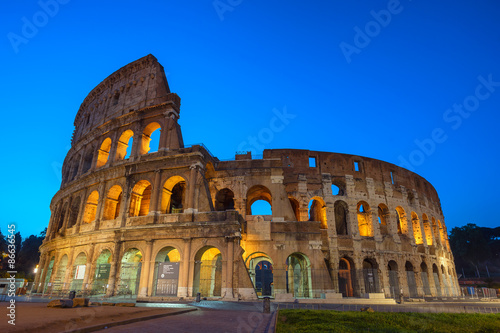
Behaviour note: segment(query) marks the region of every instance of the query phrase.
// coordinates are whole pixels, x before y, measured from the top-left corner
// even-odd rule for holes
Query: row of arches
[[[160,144],[161,125],[157,122],[151,122],[142,129],[139,136],[135,136],[138,142],[134,143],[134,138],[135,132],[131,129],[127,129],[122,131],[115,144],[109,136],[102,140],[98,147],[92,146],[87,149],[83,154],[76,155],[70,160],[65,168],[65,172],[63,175],[63,183],[69,182],[75,179],[80,174],[84,174],[90,170],[93,166],[97,169],[102,167],[112,162],[110,156],[113,156],[113,161],[119,161],[127,159],[133,155],[142,155],[158,151]]]
[[[399,298],[403,294],[409,297],[440,296],[456,296],[458,293],[458,286],[455,272],[449,266],[447,270],[442,264],[440,267],[434,262],[430,270],[427,265],[423,260],[418,268],[410,261],[406,261],[403,267],[399,267],[398,263],[394,260],[389,260],[383,270],[374,258],[365,258],[362,263],[360,269],[356,268],[353,260],[350,257],[346,256],[339,259],[338,274],[338,285],[339,291],[345,297],[358,297],[360,292],[371,293],[375,293],[384,292],[388,297],[395,298]],[[383,278],[380,274],[386,274]],[[381,282],[381,278],[385,280]]]

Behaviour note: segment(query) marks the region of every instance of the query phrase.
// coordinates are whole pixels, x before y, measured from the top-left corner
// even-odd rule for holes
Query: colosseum
[[[355,155],[292,149],[268,149],[258,158],[249,152],[238,152],[233,160],[219,160],[203,145],[185,145],[179,123],[180,97],[170,91],[164,70],[155,57],[148,55],[123,67],[109,76],[89,93],[77,112],[71,146],[63,165],[61,187],[50,202],[51,216],[41,254],[35,285],[36,292],[43,293],[70,290],[105,297],[125,295],[144,301],[191,299],[197,296],[225,300],[255,300],[263,296],[283,301],[302,299],[383,298],[410,297],[452,297],[459,293],[458,283],[438,194],[431,184],[417,174],[387,162]]]

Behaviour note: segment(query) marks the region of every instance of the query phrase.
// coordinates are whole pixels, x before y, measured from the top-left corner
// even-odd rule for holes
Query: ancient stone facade
[[[51,215],[46,238],[41,248],[40,268],[35,283],[38,292],[53,290],[85,290],[93,294],[114,295],[136,295],[141,299],[200,296],[233,300],[270,296],[279,299],[345,297],[365,297],[371,294],[383,294],[387,297],[399,297],[401,291],[406,297],[451,296],[458,294],[458,283],[438,195],[430,183],[416,174],[389,163],[360,156],[302,150],[264,150],[262,158],[253,159],[250,153],[239,153],[230,161],[220,161],[202,145],[185,146],[178,121],[180,112],[180,98],[170,90],[162,67],[151,54],[116,71],[90,92],[77,113],[71,148],[64,162],[61,188],[51,202]],[[269,214],[251,212],[260,203],[270,206]],[[151,147],[153,134],[159,132],[158,149]]]

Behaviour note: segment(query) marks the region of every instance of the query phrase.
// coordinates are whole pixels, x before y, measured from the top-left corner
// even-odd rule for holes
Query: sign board
[[[177,296],[178,283],[179,271],[179,262],[163,262],[158,264],[157,284],[156,293],[157,296]]]
[[[86,265],[77,265],[76,268],[75,272],[75,276],[74,279],[77,280],[83,280],[85,275]]]
[[[109,279],[111,264],[102,264],[98,265],[95,278],[97,279],[95,280],[107,280]]]

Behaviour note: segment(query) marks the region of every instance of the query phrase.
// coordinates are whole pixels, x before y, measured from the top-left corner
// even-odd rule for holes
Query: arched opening
[[[405,211],[402,207],[398,206],[395,210],[396,210],[396,214],[398,223],[398,233],[401,234],[408,235],[408,231],[407,220]]]
[[[379,204],[378,209],[378,219],[380,231],[381,235],[385,235],[389,234],[389,232],[387,222],[389,214],[389,210],[387,206],[384,204]]]
[[[75,179],[77,175],[79,167],[79,165],[81,158],[82,157],[78,156],[73,159],[70,174],[69,181],[71,181]]]
[[[431,296],[430,284],[429,283],[428,271],[427,264],[426,266],[425,262],[422,262],[420,266],[421,273],[420,273],[423,286],[424,295],[429,296]]]
[[[129,129],[129,130],[124,131],[121,135],[118,141],[116,155],[116,159],[117,161],[126,159],[130,157],[133,144],[133,135],[134,135],[133,131]]]
[[[261,252],[257,252],[250,255],[245,261],[252,281],[257,295],[259,297],[269,296],[274,297],[274,285],[273,266],[273,262],[270,257],[266,254]]]
[[[121,202],[122,198],[122,189],[119,185],[115,185],[109,189],[105,202],[103,216],[103,220],[112,220],[116,219],[119,215]]]
[[[340,189],[337,185],[333,184],[331,186],[332,195],[339,195],[340,193]]]
[[[433,274],[434,282],[437,294],[437,296],[442,296],[440,280],[439,275],[439,271],[436,265],[437,264],[433,264]]]
[[[335,222],[337,235],[348,235],[348,231],[347,216],[348,208],[347,204],[343,201],[336,201],[334,205],[335,218]]]
[[[362,201],[358,203],[357,208],[357,214],[358,224],[360,236],[373,237],[373,233],[371,219],[371,211],[369,206],[366,202]]]
[[[60,260],[58,265],[57,266],[57,270],[53,283],[53,291],[65,289],[64,283],[68,261],[68,256],[65,254]]]
[[[287,273],[286,275],[287,293],[293,293],[295,298],[308,298],[312,297],[311,265],[309,259],[304,254],[300,253],[293,253],[287,258],[286,263],[286,269]]]
[[[408,261],[406,261],[405,268],[407,278],[407,282],[409,290],[409,296],[412,297],[418,297],[418,293],[416,281],[416,278],[413,265]]]
[[[193,295],[195,295],[199,292],[202,297],[220,297],[222,288],[222,257],[221,253],[217,248],[209,246],[205,246],[197,252],[195,259],[193,287]]]
[[[423,244],[423,239],[421,230],[420,226],[420,222],[418,216],[415,212],[411,212],[412,224],[413,231],[415,242],[418,246],[418,244]]]
[[[339,262],[338,282],[339,284],[339,292],[342,293],[343,297],[353,297],[354,295],[353,290],[354,292],[354,280],[355,274],[354,265],[351,259],[347,258],[341,258]]]
[[[82,174],[83,174],[90,170],[90,169],[92,165],[94,150],[93,146],[92,148],[88,149],[87,153],[85,155],[83,162],[82,170]]]
[[[295,198],[289,197],[289,199],[295,218],[296,221],[300,221],[300,205],[298,201]]]
[[[47,268],[47,272],[45,276],[44,284],[43,288],[44,290],[48,287],[48,283],[49,283],[51,278],[54,264],[55,258],[56,257],[52,256],[49,262],[49,264]]]
[[[99,196],[98,191],[93,191],[89,196],[87,200],[84,212],[83,221],[85,223],[92,223],[96,218],[96,214]]]
[[[84,252],[80,252],[77,256],[73,264],[73,278],[70,287],[71,290],[80,291],[84,289],[83,286],[83,282],[85,277],[86,271],[87,256]]]
[[[399,298],[400,293],[400,289],[398,273],[398,265],[396,261],[392,260],[390,261],[389,261],[387,269],[388,269],[389,281],[390,293],[390,297],[395,299]]]
[[[321,228],[323,229],[327,229],[326,209],[326,205],[322,198],[316,197],[315,197],[310,200],[309,205],[309,221],[320,221],[321,223]]]
[[[432,246],[433,244],[433,239],[431,226],[427,215],[423,213],[422,217],[423,221],[424,231],[425,236],[427,245]]]
[[[106,294],[109,277],[110,274],[112,255],[109,249],[105,249],[101,251],[101,252],[95,263],[95,268],[94,279],[92,283],[92,289],[94,293],[99,294]]]
[[[438,223],[440,239],[441,243],[444,248],[449,250],[449,246],[446,239],[446,233],[443,226],[440,221],[439,219],[437,223]]]
[[[215,210],[218,211],[234,210],[235,208],[234,197],[234,193],[230,189],[226,188],[219,190],[216,195],[215,206]]]
[[[152,122],[146,126],[142,134],[142,137],[140,149],[140,154],[143,155],[148,153],[152,153],[158,151],[159,147],[159,141],[160,137],[161,127],[158,123]]]
[[[56,232],[60,230],[63,226],[65,217],[65,214],[67,210],[68,204],[68,202],[66,202],[63,207],[59,215],[59,217],[57,225],[55,230]]]
[[[110,138],[106,138],[102,143],[98,151],[98,155],[96,165],[97,169],[103,166],[107,163],[111,147],[112,142]]]
[[[376,261],[373,259],[364,259],[363,264],[363,274],[365,289],[365,293],[379,293],[379,288],[378,267]]]
[[[70,215],[68,221],[68,228],[72,228],[77,223],[80,206],[81,202],[80,197],[76,197],[78,198],[73,199],[70,210]]]
[[[175,214],[182,213],[186,204],[185,202],[186,192],[186,183],[185,179],[179,176],[170,177],[164,184],[162,190],[161,211],[162,213],[171,214]]]
[[[270,191],[267,187],[260,185],[256,185],[249,189],[247,193],[247,200],[246,215],[272,215],[272,196]],[[253,206],[256,201],[261,201],[257,205]]]
[[[154,279],[155,285],[153,289],[156,296],[163,296],[176,297],[178,290],[178,284],[180,264],[180,253],[175,247],[168,246],[161,249],[158,253],[155,260]]]
[[[142,254],[137,248],[132,248],[127,250],[123,256],[121,261],[120,272],[120,278],[119,283],[117,286],[116,295],[135,295],[138,293],[142,263]]]
[[[149,212],[152,188],[151,184],[145,180],[141,180],[133,187],[131,195],[129,211],[129,216],[133,217],[138,216],[146,216]]]

